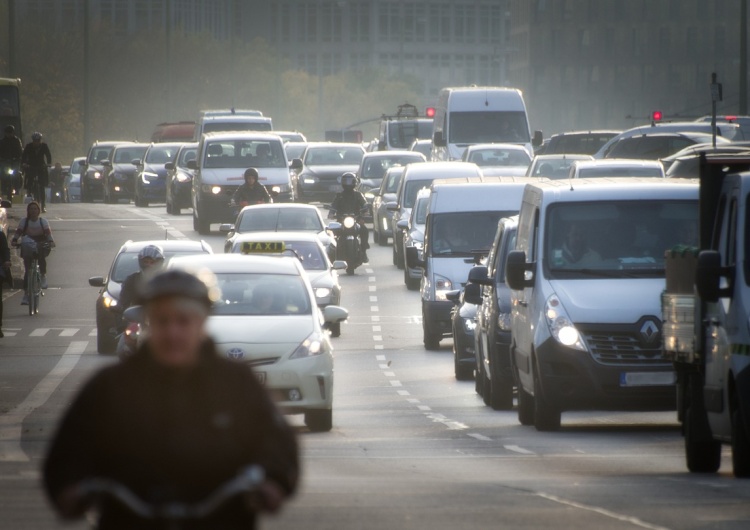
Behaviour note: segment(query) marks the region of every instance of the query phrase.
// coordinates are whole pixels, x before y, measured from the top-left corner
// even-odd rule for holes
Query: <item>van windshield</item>
[[[408,149],[415,139],[427,139],[431,138],[433,124],[432,120],[393,120],[388,125],[388,137],[390,146],[394,148],[403,149]]]
[[[695,246],[698,242],[698,201],[656,200],[640,200],[636,201],[610,201],[575,203],[558,203],[549,207],[547,215],[544,246],[544,261],[545,273],[552,278],[591,278],[664,277],[664,255],[666,250]]]
[[[262,168],[286,168],[286,158],[280,140],[222,140],[224,141],[206,142],[204,168],[247,168],[251,167]]]
[[[486,255],[494,240],[499,220],[505,217],[517,215],[519,211],[493,211],[491,212],[464,212],[437,214],[432,216],[429,243],[432,256],[471,256],[479,251],[484,251]]]
[[[477,111],[469,112],[451,112],[449,126],[449,143],[465,145],[484,143],[530,143],[530,138],[526,114],[522,111],[495,111],[491,112]]]

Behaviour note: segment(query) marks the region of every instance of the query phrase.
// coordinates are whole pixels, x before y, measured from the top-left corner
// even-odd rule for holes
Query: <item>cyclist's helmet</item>
[[[356,186],[357,182],[357,178],[355,174],[350,172],[347,172],[342,175],[341,179],[341,183],[342,187],[346,190],[353,190]]]
[[[140,250],[138,254],[138,259],[139,263],[143,260],[147,258],[157,261],[164,261],[164,256],[163,251],[160,246],[154,245],[147,245]]]
[[[4,128],[4,132],[8,134],[15,134],[15,129],[13,125],[8,125]]]
[[[36,131],[32,133],[31,137],[33,141],[41,140],[43,135],[40,132]]]
[[[210,309],[214,301],[218,300],[220,292],[216,284],[216,278],[207,268],[194,274],[181,270],[173,269],[157,274],[142,287],[140,294],[140,301],[144,304],[159,298],[170,297],[187,298],[199,302],[207,308]]]

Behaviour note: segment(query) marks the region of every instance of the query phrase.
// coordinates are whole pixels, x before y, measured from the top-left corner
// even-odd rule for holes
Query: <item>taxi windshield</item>
[[[548,210],[544,258],[545,269],[552,278],[589,278],[664,277],[664,252],[673,248],[683,248],[698,245],[698,201],[658,200],[640,200],[636,201],[610,201],[575,203],[564,202],[552,205]]]
[[[110,281],[121,283],[129,276],[134,273],[139,271],[138,256],[138,251],[121,252],[117,257],[110,276]],[[171,257],[180,256],[184,256],[200,254],[200,251],[194,250],[192,251],[164,251],[165,259],[166,263]]]
[[[213,314],[218,316],[229,315],[298,315],[311,314],[312,310],[309,295],[302,277],[291,275],[248,273],[217,273],[216,277],[218,286],[222,293],[220,299],[214,305]]]
[[[318,232],[323,230],[318,212],[313,209],[281,208],[251,208],[242,212],[236,229],[238,233],[261,231],[313,231]]]

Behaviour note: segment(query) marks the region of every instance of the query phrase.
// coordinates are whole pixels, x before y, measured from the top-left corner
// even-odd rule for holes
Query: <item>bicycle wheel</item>
[[[26,294],[28,301],[28,307],[29,315],[34,315],[36,307],[35,298],[35,275],[34,273],[36,265],[36,260],[32,260],[29,268],[27,273]]]

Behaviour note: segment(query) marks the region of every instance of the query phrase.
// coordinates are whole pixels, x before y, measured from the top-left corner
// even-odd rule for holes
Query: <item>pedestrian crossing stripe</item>
[[[730,344],[730,350],[731,354],[741,355],[746,356],[750,356],[750,344]]]

